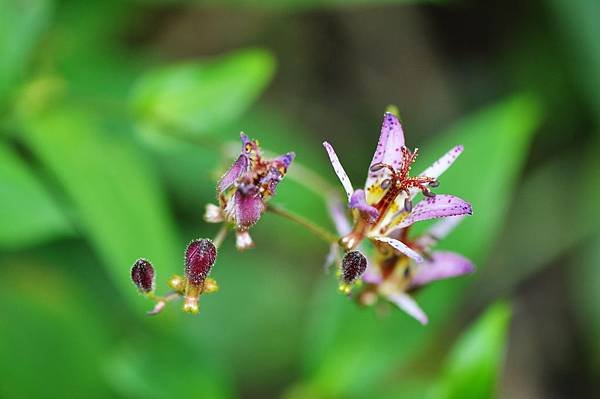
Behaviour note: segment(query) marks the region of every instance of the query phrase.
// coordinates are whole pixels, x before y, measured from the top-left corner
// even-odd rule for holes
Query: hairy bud
[[[217,250],[213,243],[207,239],[199,239],[191,242],[186,249],[185,258],[185,275],[189,283],[196,285],[200,285],[204,283],[205,280],[216,260]]]
[[[361,277],[366,270],[367,266],[367,260],[365,256],[359,251],[356,250],[346,253],[342,261],[342,281],[346,284],[350,284],[354,283],[357,279]]]
[[[146,293],[153,291],[154,287],[154,269],[151,263],[144,259],[138,259],[134,264],[131,270],[131,278],[133,282],[141,292]]]

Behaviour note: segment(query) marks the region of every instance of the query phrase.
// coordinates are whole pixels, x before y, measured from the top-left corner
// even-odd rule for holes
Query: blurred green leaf
[[[508,295],[522,282],[569,251],[575,249],[581,243],[598,231],[597,220],[600,220],[600,210],[597,205],[600,200],[600,176],[597,172],[600,168],[600,160],[597,155],[597,146],[591,146],[583,153],[579,150],[565,155],[562,159],[553,160],[541,166],[528,175],[516,195],[506,228],[507,233],[497,243],[488,268],[481,273],[477,290],[472,290],[470,297],[476,303],[486,302],[497,296]],[[565,196],[556,195],[557,192],[564,193],[577,193],[577,195],[567,195],[570,202],[569,211],[565,213]]]
[[[51,238],[73,234],[72,228],[59,207],[25,163],[6,145],[0,142],[0,196],[1,200],[0,213],[0,247],[13,249],[37,244]]]
[[[430,317],[430,325],[424,328],[394,307],[386,317],[379,317],[374,310],[359,308],[337,293],[333,281],[324,282],[319,288],[312,308],[313,320],[309,325],[305,365],[308,376],[306,384],[315,387],[323,396],[346,397],[366,396],[381,377],[406,362],[426,344],[435,329],[449,319],[460,302],[462,291],[469,278],[461,278],[438,283],[420,293],[417,299]],[[460,252],[475,260],[480,266],[502,226],[517,177],[527,155],[530,141],[540,121],[541,113],[537,99],[524,95],[514,97],[476,113],[436,138],[435,143],[421,146],[424,157],[415,169],[422,169],[454,145],[463,143],[466,151],[441,179],[442,185],[438,192],[452,193],[472,202],[475,216],[465,220],[449,238],[442,243],[443,247]]]
[[[511,313],[510,308],[506,303],[500,302],[490,307],[480,319],[464,333],[455,345],[446,362],[442,378],[437,388],[431,398],[440,399],[474,399],[493,398],[496,390],[497,380],[500,374],[504,358],[507,332]]]
[[[132,94],[131,105],[144,129],[152,131],[157,129],[169,134],[206,134],[223,124],[235,119],[241,115],[262,92],[272,77],[275,66],[274,57],[268,52],[259,48],[235,52],[209,61],[188,62],[177,65],[161,67],[146,73],[139,79]]]
[[[100,118],[88,109],[67,102],[53,106],[47,110],[21,115],[24,142],[56,178],[73,204],[75,214],[85,234],[106,266],[115,283],[126,296],[141,303],[142,299],[130,283],[129,268],[137,257],[148,257],[157,267],[159,275],[166,276],[181,269],[180,259],[184,248],[177,244],[175,229],[168,210],[164,193],[152,167],[127,132],[127,126]]]
[[[212,399],[233,397],[231,382],[224,380],[218,371],[202,353],[195,352],[183,342],[159,336],[137,337],[118,348],[105,365],[105,373],[115,390],[126,398],[189,398],[197,397],[205,399]]]
[[[53,4],[52,0],[0,0],[0,102],[13,87],[16,81],[25,76],[26,65],[30,58],[31,54],[41,35],[48,25],[52,17]]]
[[[598,38],[600,34],[600,25],[598,21],[600,14],[600,2],[593,0],[565,1],[561,0],[552,0],[545,2],[549,9],[553,12],[557,27],[564,33],[565,39],[561,46],[571,61],[565,64],[570,68],[576,80],[580,90],[587,95],[593,111],[591,115],[600,116],[600,73],[600,42]],[[597,119],[596,123],[600,123],[600,119]]]
[[[63,397],[67,391],[86,398],[106,398],[111,393],[102,376],[100,368],[104,354],[110,342],[110,329],[98,316],[98,308],[90,301],[92,297],[56,264],[46,263],[30,256],[19,259],[11,259],[10,264],[3,264],[0,268],[0,280],[6,283],[0,291],[0,350],[2,381],[0,385],[0,396],[4,399],[55,397]]]

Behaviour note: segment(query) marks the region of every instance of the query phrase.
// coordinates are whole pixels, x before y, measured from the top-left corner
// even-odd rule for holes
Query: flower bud
[[[342,279],[343,283],[349,285],[355,282],[366,271],[367,265],[367,260],[365,256],[359,251],[356,250],[346,253],[342,261]]]
[[[199,239],[191,242],[186,249],[185,258],[185,275],[189,283],[195,285],[199,285],[203,284],[205,280],[216,260],[217,250],[213,243],[207,239]]]
[[[151,263],[145,259],[139,258],[134,264],[131,270],[131,278],[133,282],[141,292],[148,293],[154,290],[154,269]]]

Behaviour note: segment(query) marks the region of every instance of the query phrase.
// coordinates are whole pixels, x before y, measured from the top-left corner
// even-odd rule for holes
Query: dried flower
[[[141,258],[136,261],[132,267],[131,272],[131,278],[133,282],[142,293],[151,293],[154,289],[154,269],[151,263],[145,259]]]
[[[378,144],[369,168],[364,190],[354,190],[330,143],[324,143],[331,162],[346,192],[349,206],[353,213],[353,226],[349,225],[344,210],[337,204],[330,205],[331,213],[341,238],[339,243],[343,250],[350,251],[360,247],[365,239],[372,244],[373,254],[367,262],[367,269],[361,280],[368,283],[358,297],[362,304],[374,304],[378,295],[382,295],[425,324],[427,319],[416,303],[406,292],[417,284],[431,281],[436,276],[448,277],[472,271],[472,264],[459,255],[443,253],[430,253],[431,245],[441,237],[439,230],[414,240],[409,239],[408,232],[411,225],[417,222],[436,218],[459,217],[472,214],[472,207],[465,201],[452,195],[435,195],[430,189],[440,186],[438,179],[463,151],[463,146],[456,146],[418,176],[410,176],[410,169],[418,153],[418,148],[411,152],[404,144],[404,136],[399,120],[390,113],[386,113],[384,119]],[[426,197],[413,207],[413,198],[420,192]],[[435,270],[429,277],[415,277],[417,269],[424,273]],[[443,231],[446,235],[451,229],[447,228]],[[443,230],[445,225],[437,228]]]
[[[274,195],[278,184],[285,176],[289,167],[295,156],[293,151],[271,160],[263,159],[258,142],[250,139],[243,133],[241,133],[242,147],[241,153],[230,169],[226,172],[217,184],[217,194],[220,205],[208,204],[206,208],[205,217],[206,222],[216,223],[225,221],[234,225],[236,232],[236,247],[241,250],[253,247],[253,242],[248,232],[249,228],[257,222],[266,208],[267,201]]]

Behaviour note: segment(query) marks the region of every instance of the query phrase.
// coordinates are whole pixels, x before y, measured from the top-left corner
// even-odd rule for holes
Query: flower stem
[[[268,205],[267,210],[275,214],[285,218],[294,222],[307,229],[324,241],[330,244],[338,243],[338,237],[334,234],[325,229],[300,215],[284,209],[281,207],[274,205]]]
[[[222,226],[213,240],[212,240],[215,247],[218,249],[224,240],[226,236],[229,229],[226,223],[223,223]]]

